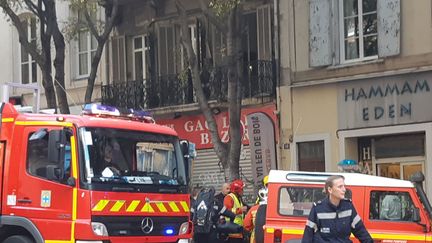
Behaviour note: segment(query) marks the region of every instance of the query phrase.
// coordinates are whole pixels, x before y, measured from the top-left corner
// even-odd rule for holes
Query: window
[[[403,221],[413,221],[413,212],[415,208],[412,200],[408,192],[382,191],[372,191],[370,197],[370,207],[369,218],[373,220]]]
[[[65,147],[65,152],[64,165],[63,167],[64,171],[62,171],[58,164],[51,162],[48,157],[48,147],[49,131],[46,129],[42,129],[30,134],[28,141],[27,152],[27,172],[32,175],[38,177],[50,180],[57,181],[61,180],[64,181],[70,176],[71,160],[70,135],[67,135]]]
[[[338,0],[337,4],[333,4],[333,1],[309,0],[309,63],[310,67],[318,67],[363,61],[372,59],[398,55],[400,52],[400,0]]]
[[[298,155],[299,171],[325,171],[325,158],[324,145],[324,141],[319,141],[303,142],[297,143],[298,149]]]
[[[159,55],[158,54],[159,62],[159,75],[164,76],[176,74],[176,58],[180,53],[179,49],[177,49],[175,37],[175,28],[172,26],[167,26],[165,27],[163,26],[159,28],[158,35],[158,47],[159,47],[158,51]]]
[[[95,37],[93,36],[88,28],[82,28],[78,35],[78,49],[77,58],[78,62],[77,69],[78,77],[85,77],[89,75],[91,70],[91,63],[96,51],[97,46],[97,42]],[[85,17],[83,13],[79,11],[78,16],[78,21],[81,23],[86,23]],[[95,13],[91,17],[95,19]],[[86,26],[85,24],[82,26]]]
[[[147,36],[139,36],[133,38],[133,51],[134,73],[134,79],[137,80],[145,80],[147,77],[147,66],[149,63],[149,53],[150,47],[149,45]]]
[[[323,187],[317,187],[313,188],[307,187],[286,187],[280,189],[279,194],[278,211],[281,215],[292,216],[308,216],[313,205],[313,203],[324,199],[326,195],[323,191]],[[351,190],[347,189],[345,196],[350,199],[352,198],[352,194]]]
[[[32,57],[25,49],[21,44],[21,57],[20,61],[21,67],[21,80],[22,84],[37,83],[37,68],[35,60]],[[26,30],[27,38],[29,42],[32,46],[36,46],[36,31],[37,26],[35,18],[28,18],[21,22]]]
[[[377,0],[344,0],[340,2],[340,11],[341,23],[340,27],[342,36],[341,41],[341,54],[342,62],[347,62],[360,59],[361,60],[377,58],[378,52],[378,44],[377,11]]]

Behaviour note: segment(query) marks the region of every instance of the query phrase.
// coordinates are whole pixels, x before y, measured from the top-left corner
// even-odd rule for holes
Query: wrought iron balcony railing
[[[119,107],[139,109],[146,109],[195,103],[196,101],[192,85],[191,75],[188,73],[182,75],[161,76],[154,79],[139,80],[122,82],[115,82],[112,84],[102,86],[102,103]],[[242,83],[242,88],[243,98],[251,98],[274,97],[276,84],[275,77],[274,61],[256,61],[245,68],[244,79]],[[227,93],[227,80],[226,75],[227,67],[214,67],[210,70],[200,74],[203,81],[203,89],[209,100],[225,101]]]

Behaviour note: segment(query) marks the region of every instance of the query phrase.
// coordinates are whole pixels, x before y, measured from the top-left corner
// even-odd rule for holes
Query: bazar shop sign
[[[432,121],[432,116],[428,111],[428,106],[432,101],[431,82],[432,72],[425,73],[378,78],[342,83],[339,88],[338,106],[339,112],[339,128],[343,129],[352,128],[410,123],[417,122]]]
[[[208,130],[208,125],[203,115],[192,115],[190,116],[184,116],[174,119],[163,119],[157,120],[157,123],[171,127],[176,131],[181,139],[186,139],[196,144],[196,149],[201,149],[212,148],[213,145],[210,132]],[[261,107],[243,108],[241,114],[242,143],[247,146],[250,142],[250,137],[248,131],[247,115],[256,112],[262,112],[270,117],[275,125],[277,121],[275,113],[274,112],[276,108],[274,104]],[[223,142],[229,142],[229,117],[227,112],[224,111],[215,116],[219,131],[219,136]],[[276,131],[275,134],[279,134]]]

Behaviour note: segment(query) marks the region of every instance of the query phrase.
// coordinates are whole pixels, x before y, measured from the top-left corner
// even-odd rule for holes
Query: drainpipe
[[[274,39],[273,44],[274,42],[275,57],[275,61],[274,68],[275,66],[276,96],[276,110],[277,120],[279,127],[279,142],[276,149],[277,157],[276,165],[279,170],[281,167],[280,163],[282,158],[281,154],[282,144],[282,133],[280,127],[281,122],[280,115],[280,99],[279,101],[280,93],[280,61],[279,63],[280,57],[280,45],[279,14],[279,0],[273,0],[274,14],[273,18],[274,32]]]

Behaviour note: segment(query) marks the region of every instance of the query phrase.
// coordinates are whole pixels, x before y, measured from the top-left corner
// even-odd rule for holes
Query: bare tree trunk
[[[110,13],[110,16],[106,16],[107,20],[106,25],[105,23],[103,34],[99,35],[96,29],[95,24],[91,20],[90,14],[86,11],[85,16],[91,32],[93,36],[97,39],[98,44],[95,55],[92,60],[91,67],[91,72],[89,77],[85,95],[85,103],[91,103],[94,86],[98,68],[102,55],[104,47],[114,26],[115,19],[117,18],[118,12],[118,0],[114,0],[109,4],[103,5],[105,9],[106,14]]]
[[[228,90],[228,108],[230,128],[229,129],[229,135],[230,141],[226,144],[221,141],[215,119],[209,107],[207,98],[204,94],[196,55],[193,50],[191,40],[188,32],[186,16],[186,12],[179,0],[175,3],[180,14],[182,33],[182,42],[187,52],[188,60],[192,73],[192,78],[194,90],[201,110],[207,122],[214,146],[214,149],[225,171],[225,177],[230,181],[240,178],[239,163],[240,159],[242,135],[242,131],[240,119],[241,113],[241,103],[242,99],[241,92],[242,66],[241,39],[241,10],[238,5],[229,11],[228,16],[227,24],[217,21],[221,18],[216,18],[208,9],[205,2],[201,0],[202,9],[205,15],[218,29],[222,33],[226,33],[227,44]]]
[[[227,144],[223,143],[220,138],[216,121],[210,109],[206,95],[204,93],[196,55],[193,49],[192,44],[191,38],[188,34],[188,28],[185,11],[183,7],[179,1],[176,1],[177,10],[179,11],[181,20],[181,41],[183,45],[186,50],[188,58],[188,62],[190,66],[191,70],[193,87],[195,92],[196,97],[200,108],[206,120],[208,125],[208,129],[211,135],[213,144],[214,144],[214,149],[218,157],[224,168],[226,168],[228,163],[228,148]]]
[[[55,73],[55,77],[54,84],[58,98],[60,113],[65,114],[70,114],[69,106],[66,93],[65,84],[65,74],[64,70],[65,62],[64,64],[65,56],[65,43],[63,35],[58,27],[58,23],[56,13],[56,6],[54,0],[46,0],[45,3],[47,14],[47,25],[52,28],[52,32],[56,53],[54,61]]]
[[[51,74],[52,70],[51,65],[51,48],[50,44],[51,38],[50,28],[48,26],[45,31],[45,14],[42,0],[37,0],[37,5],[33,2],[29,0],[25,0],[24,2],[39,19],[41,27],[40,35],[41,37],[41,44],[42,48],[41,53],[39,53],[36,46],[29,42],[27,33],[26,26],[22,24],[20,19],[11,7],[8,1],[0,1],[0,7],[2,8],[12,21],[19,35],[19,42],[27,52],[31,55],[42,71],[42,86],[44,86],[47,105],[48,108],[57,109],[56,95],[54,90],[52,77]]]
[[[239,164],[241,148],[242,132],[240,120],[241,118],[241,84],[240,80],[241,76],[241,40],[240,36],[241,30],[240,26],[241,26],[238,7],[236,6],[230,11],[228,21],[229,21],[228,28],[227,41],[228,69],[228,100],[229,122],[230,126],[229,130],[230,138],[230,143],[228,159],[228,170],[225,174],[231,181],[240,177]]]

